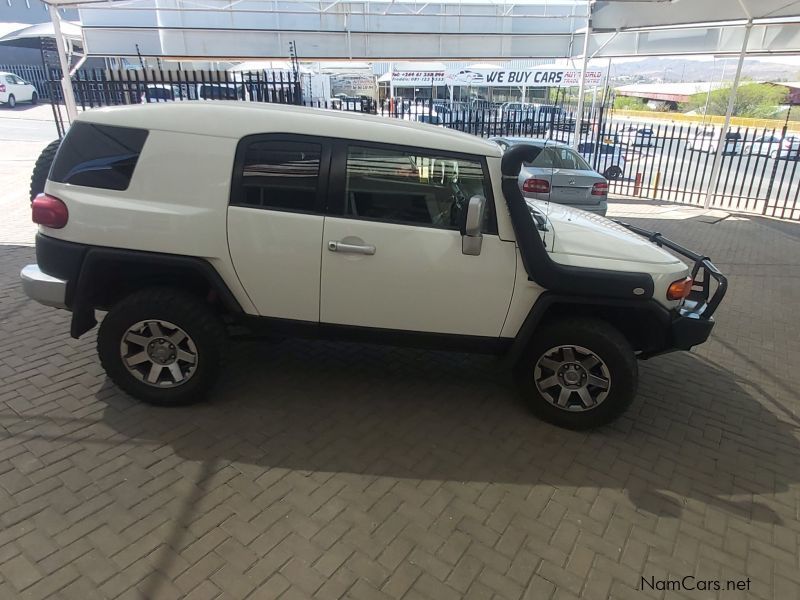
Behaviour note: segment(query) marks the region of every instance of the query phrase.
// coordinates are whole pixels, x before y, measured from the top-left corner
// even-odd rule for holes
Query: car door
[[[31,100],[32,96],[32,86],[20,78],[15,75],[10,75],[13,82],[13,92],[17,101],[20,102],[26,102]]]
[[[484,158],[362,142],[342,143],[334,150],[331,171],[331,200],[338,201],[325,219],[322,256],[320,320],[325,323],[391,330],[492,337],[499,337],[510,303],[515,276],[516,244],[499,240],[491,185]],[[469,199],[475,195],[485,196],[488,208],[482,227],[482,244],[479,255],[463,254],[460,224]]]
[[[599,175],[593,171],[586,161],[571,149],[566,147],[554,147],[557,162],[556,162],[552,177],[551,200],[559,203],[571,205],[592,204],[598,203],[600,196],[592,196],[592,188],[600,179]]]
[[[235,161],[227,219],[229,249],[235,270],[244,288],[261,316],[315,322],[319,320],[320,273],[321,264],[320,251],[322,241],[327,174],[330,160],[330,146],[326,141],[309,136],[271,134],[244,137],[238,144]]]

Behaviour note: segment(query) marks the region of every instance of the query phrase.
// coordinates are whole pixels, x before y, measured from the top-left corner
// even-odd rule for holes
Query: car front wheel
[[[115,384],[133,397],[154,405],[170,406],[194,403],[203,399],[216,381],[225,343],[225,330],[219,319],[205,303],[191,294],[166,288],[137,291],[114,305],[103,320],[98,333],[97,347],[100,360],[107,374]]]
[[[31,101],[30,101],[32,105],[36,105],[38,102],[38,94],[35,92],[33,92],[31,97]]]
[[[615,180],[619,178],[622,174],[622,169],[618,166],[610,166],[604,173],[604,177],[609,180]]]
[[[636,359],[628,342],[618,330],[600,319],[562,319],[536,332],[530,345],[515,367],[515,377],[520,390],[533,412],[545,420],[562,427],[581,430],[601,426],[617,418],[631,403],[636,393],[638,370]]]

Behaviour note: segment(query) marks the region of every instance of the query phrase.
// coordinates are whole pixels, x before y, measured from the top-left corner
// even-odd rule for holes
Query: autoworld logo
[[[485,78],[483,74],[472,70],[464,69],[466,70],[461,70],[455,73],[448,74],[447,78],[451,84],[460,84],[473,85],[483,83]]]

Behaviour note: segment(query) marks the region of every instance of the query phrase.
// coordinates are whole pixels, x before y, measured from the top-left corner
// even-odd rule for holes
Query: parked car
[[[491,139],[505,150],[519,144],[531,145],[542,150],[533,162],[523,165],[518,178],[520,189],[525,197],[558,203],[602,215],[606,215],[607,209],[608,181],[592,168],[583,157],[566,144],[550,140],[530,138],[500,137]]]
[[[787,158],[797,160],[800,155],[800,138],[789,135],[782,139],[780,136],[772,134],[766,134],[757,137],[753,140],[744,144],[742,152],[747,155],[766,156],[773,158]]]
[[[28,102],[35,105],[38,102],[39,96],[35,86],[16,75],[8,72],[0,72],[0,102],[10,108],[14,108],[20,102]]]
[[[635,125],[631,125],[622,128],[618,134],[620,142],[636,147],[650,147],[654,145],[654,133],[652,128],[648,127],[643,127]]]
[[[549,113],[542,112],[538,106],[532,103],[514,102],[508,102],[501,105],[498,114],[498,118],[504,131],[499,131],[494,135],[503,135],[507,133],[513,134],[515,132],[519,133],[523,131],[532,134],[540,134],[545,132],[550,123]]]
[[[241,100],[248,99],[248,95],[245,84],[239,84],[219,82],[197,83],[196,92],[197,98],[203,100]]]
[[[689,138],[687,144],[687,148],[691,151],[695,151],[712,153],[716,153],[719,145],[720,132],[713,129],[706,129],[704,130],[698,130],[694,136]],[[742,148],[741,139],[741,134],[737,132],[729,132],[726,135],[725,146],[723,150],[723,154],[733,155],[741,153]]]
[[[401,120],[265,103],[185,102],[122,106],[80,113],[58,149],[43,193],[32,201],[37,263],[22,268],[22,286],[31,299],[72,311],[70,334],[77,339],[96,325],[96,310],[106,311],[96,338],[100,361],[113,382],[130,395],[160,406],[200,401],[216,381],[228,342],[237,335],[295,335],[495,353],[514,365],[520,391],[538,415],[566,427],[587,428],[611,421],[631,403],[637,386],[637,359],[703,343],[715,324],[711,317],[725,292],[725,280],[708,259],[661,238],[584,212],[523,197],[516,180],[524,163],[535,163],[540,154],[561,156],[562,147],[515,145],[503,152],[498,145],[467,134]],[[700,279],[712,277],[719,283],[694,287],[690,272]],[[661,245],[691,260],[691,268]]]
[[[602,173],[605,178],[609,180],[615,180],[620,178],[624,173],[626,164],[623,150],[621,146],[608,143],[604,143],[596,144],[592,142],[584,142],[578,145],[578,151],[586,160],[591,165],[595,166],[595,154],[599,156],[596,166],[596,170]]]
[[[175,86],[170,84],[146,84],[141,94],[140,102],[145,103],[165,102],[174,101],[181,98],[180,97],[179,89]]]

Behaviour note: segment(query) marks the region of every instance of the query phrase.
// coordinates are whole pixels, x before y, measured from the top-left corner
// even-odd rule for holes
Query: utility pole
[[[583,58],[578,98],[578,103],[575,120],[575,132],[572,146],[577,151],[581,136],[584,111],[583,103],[584,103],[586,83],[586,75],[589,58],[589,43],[592,29],[591,12],[591,5],[587,6],[587,22],[584,37],[583,54]]]

